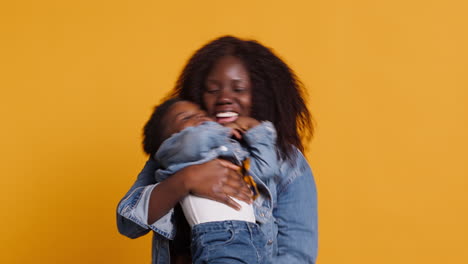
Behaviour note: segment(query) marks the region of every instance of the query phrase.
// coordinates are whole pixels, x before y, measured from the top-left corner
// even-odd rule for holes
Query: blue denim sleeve
[[[230,129],[222,126],[214,122],[206,122],[200,125],[186,128],[179,132],[172,135],[162,143],[156,154],[156,158],[162,166],[170,171],[176,171],[181,169],[180,163],[188,163],[211,160],[218,156],[216,149],[221,146],[230,144]]]
[[[298,152],[297,157],[293,165],[285,162],[281,168],[281,172],[284,180],[278,187],[277,205],[274,212],[278,226],[278,235],[277,239],[278,247],[278,254],[275,258],[275,263],[303,264],[305,263],[314,264],[317,256],[318,243],[317,194],[312,172],[302,153]]]
[[[267,121],[262,121],[260,124],[250,129],[244,134],[244,138],[246,142],[249,146],[256,146],[254,145],[267,146],[270,150],[275,148],[276,141],[277,135],[276,130],[274,126],[271,122]]]
[[[278,160],[276,150],[276,141],[277,135],[273,124],[267,120],[260,123],[260,124],[253,128],[248,130],[243,136],[244,139],[247,144],[250,155],[254,157],[251,161],[253,163],[251,167],[254,174],[262,180],[266,182],[270,176],[277,176]]]
[[[117,209],[117,226],[120,233],[130,238],[137,238],[148,233],[151,229],[170,239],[173,235],[173,229],[171,221],[172,217],[172,211],[151,225],[148,225],[146,219],[142,219],[142,217],[137,217],[137,215],[142,215],[143,211],[147,216],[147,202],[141,200],[145,199],[145,191],[151,191],[153,187],[158,184],[155,180],[154,175],[157,165],[155,161],[151,159],[149,159],[140,173],[136,181],[119,203]]]

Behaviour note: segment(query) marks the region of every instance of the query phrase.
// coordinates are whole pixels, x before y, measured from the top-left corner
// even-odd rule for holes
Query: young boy
[[[274,176],[278,169],[275,144],[276,138],[276,132],[271,122],[259,122],[254,119],[246,117],[239,117],[235,123],[224,126],[212,121],[196,104],[178,99],[171,99],[157,107],[144,129],[144,150],[159,162],[160,167],[155,174],[156,179],[159,183],[176,172],[188,166],[203,163],[216,158],[222,158],[241,166],[248,158],[251,165],[249,172],[254,178],[260,189],[264,186],[263,182]],[[266,243],[263,233],[257,225],[253,205],[231,198],[241,205],[240,210],[236,210],[222,203],[193,195],[188,195],[180,203],[187,221],[192,229],[192,243],[191,247],[193,263],[210,263],[214,261],[225,263],[263,263],[264,247]]]

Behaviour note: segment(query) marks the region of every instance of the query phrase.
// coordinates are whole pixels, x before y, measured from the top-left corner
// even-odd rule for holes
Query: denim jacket
[[[265,162],[277,157],[272,142],[276,141],[276,133],[270,122],[264,122],[263,124],[247,131],[243,136],[253,156],[260,157],[270,154],[264,160],[255,158],[250,161],[257,161],[263,164],[251,164],[251,172],[260,190],[260,197],[255,200],[254,207],[256,221],[267,238],[267,254],[270,258],[270,263],[289,263],[294,264],[315,263],[318,242],[317,233],[317,211],[316,190],[312,173],[305,158],[299,150],[295,149],[296,155],[292,162],[284,161],[278,162],[277,166],[262,166]],[[168,239],[174,239],[175,234],[174,213],[172,209],[164,216],[152,224],[148,224],[146,218],[150,192],[158,184],[153,175],[158,167],[156,162],[150,159],[138,176],[137,180],[121,201],[117,209],[117,223],[120,233],[131,238],[137,238],[153,230],[152,264],[165,264],[170,263],[170,256]]]
[[[257,175],[260,180],[265,181],[276,173],[277,175],[278,165],[276,151],[276,132],[272,123],[267,121],[262,122],[251,130],[243,137],[245,144],[242,144],[236,140],[231,138],[231,128],[225,127],[213,121],[208,121],[200,125],[186,128],[179,132],[174,134],[163,142],[159,148],[155,156],[156,161],[160,164],[163,169],[158,169],[156,173],[156,181],[160,182],[180,170],[191,165],[201,164],[214,159],[219,158],[227,159],[237,165],[241,165],[242,161],[249,156],[251,156],[251,173]]]

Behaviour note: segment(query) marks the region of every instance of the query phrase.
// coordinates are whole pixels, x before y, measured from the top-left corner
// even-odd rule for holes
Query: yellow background
[[[115,222],[115,210],[117,203],[131,185],[146,159],[141,150],[141,129],[153,107],[172,86],[182,67],[194,50],[213,38],[226,34],[256,39],[271,47],[289,63],[308,88],[311,108],[317,124],[316,136],[309,146],[308,157],[314,170],[319,192],[320,236],[319,264],[468,263],[468,106],[468,7],[464,0],[409,0],[215,1],[51,1],[3,1],[0,5],[0,123],[1,182],[0,193],[0,263],[150,263],[150,235],[133,241],[118,234]]]

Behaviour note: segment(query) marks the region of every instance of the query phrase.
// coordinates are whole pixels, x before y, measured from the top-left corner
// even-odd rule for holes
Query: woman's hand
[[[247,184],[243,181],[242,176],[239,171],[239,167],[225,160],[220,159],[216,159],[203,164],[190,166],[184,169],[185,179],[184,181],[185,187],[190,193],[217,201],[225,204],[237,210],[240,210],[241,206],[230,197],[232,197],[250,204],[252,203],[252,193]]]
[[[153,190],[150,197],[148,209],[148,223],[153,223],[162,217],[182,199],[188,194],[192,193],[199,196],[218,201],[238,210],[242,207],[230,197],[232,197],[250,204],[252,201],[252,193],[245,182],[243,181],[242,176],[239,171],[239,167],[227,161],[219,159],[216,159],[199,165],[194,165],[184,168],[165,180],[158,184]]]
[[[232,134],[235,138],[240,139],[242,138],[242,134],[246,132],[248,130],[260,124],[260,122],[254,118],[241,116],[237,118],[234,122],[224,124],[225,127],[230,127],[232,130]]]

